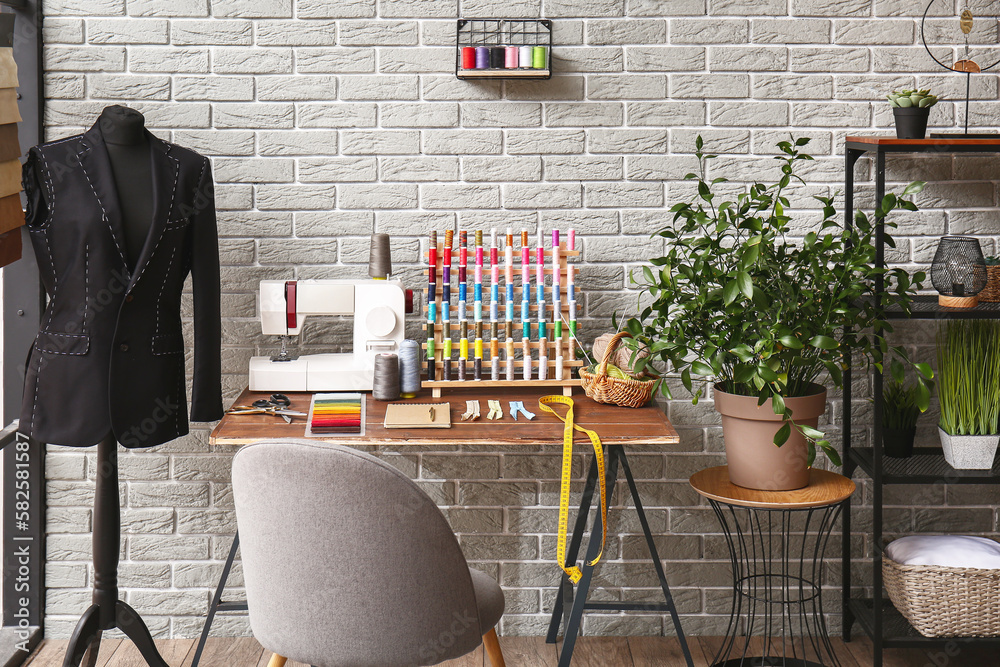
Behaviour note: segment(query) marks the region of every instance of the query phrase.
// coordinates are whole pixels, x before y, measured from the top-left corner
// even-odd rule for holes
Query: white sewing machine
[[[260,283],[258,306],[263,334],[282,336],[282,352],[272,357],[252,357],[249,369],[249,389],[256,391],[370,391],[373,387],[374,357],[381,352],[397,353],[404,336],[406,304],[406,292],[398,280],[307,280],[293,281],[265,280]],[[354,316],[353,337],[353,352],[306,355],[295,359],[285,349],[288,337],[299,334],[306,318],[319,315]]]

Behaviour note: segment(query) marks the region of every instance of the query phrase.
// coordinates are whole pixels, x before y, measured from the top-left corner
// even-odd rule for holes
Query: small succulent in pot
[[[930,89],[914,90],[904,89],[900,91],[894,91],[886,96],[892,108],[929,108],[937,104],[938,98],[930,93]]]
[[[937,103],[938,98],[930,93],[929,89],[916,90],[904,89],[897,92],[890,93],[887,98],[891,105],[895,121],[897,137],[901,139],[924,139],[926,132],[930,109]]]

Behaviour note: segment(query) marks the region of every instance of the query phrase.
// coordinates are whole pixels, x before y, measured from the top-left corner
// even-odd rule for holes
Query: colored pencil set
[[[486,240],[481,229],[472,234],[474,248],[469,248],[469,233],[458,231],[458,252],[454,250],[455,232],[447,230],[440,246],[438,232],[430,233],[428,259],[426,368],[428,384],[471,381],[550,381],[550,385],[570,384],[570,367],[578,365],[573,352],[577,326],[574,266],[566,260],[577,255],[575,231],[571,229],[563,242],[559,230],[553,230],[548,249],[541,231],[537,233],[533,248],[526,229],[515,235],[509,227],[501,238],[493,228],[488,235],[489,248],[483,247]],[[458,322],[457,360],[454,352],[452,318]],[[452,277],[457,277],[457,303],[453,309]],[[515,330],[516,296],[520,296],[519,325]],[[515,281],[515,260],[520,257],[520,284]],[[470,273],[472,282],[471,327],[470,320],[469,287]],[[484,286],[487,259],[489,283]],[[485,308],[489,318],[487,330],[484,321]],[[469,261],[474,262],[472,273],[468,271]],[[519,252],[514,248],[518,240],[520,244]],[[457,267],[452,266],[457,253]]]

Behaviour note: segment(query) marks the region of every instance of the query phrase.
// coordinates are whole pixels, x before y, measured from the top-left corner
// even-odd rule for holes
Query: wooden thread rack
[[[435,271],[437,287],[434,300],[438,315],[434,328],[435,353],[434,358],[435,380],[422,379],[421,386],[432,389],[433,398],[440,398],[443,390],[448,388],[503,387],[561,388],[564,395],[570,396],[574,387],[581,386],[581,380],[572,376],[573,369],[584,365],[575,355],[576,344],[570,333],[567,266],[567,258],[580,256],[579,250],[569,250],[563,241],[559,245],[561,296],[562,335],[556,340],[552,318],[546,318],[548,379],[538,380],[538,350],[542,347],[538,335],[538,306],[535,296],[536,284],[531,282],[532,294],[529,305],[531,339],[528,343],[532,357],[532,380],[523,379],[522,337],[523,324],[520,319],[521,301],[515,299],[513,329],[515,380],[506,380],[506,339],[505,300],[506,282],[502,279],[498,307],[498,335],[500,359],[486,358],[490,349],[490,319],[483,318],[483,355],[480,381],[473,377],[475,327],[473,301],[473,263],[468,268],[466,319],[469,335],[469,355],[465,380],[442,380],[444,363],[452,363],[452,377],[458,377],[459,351],[459,321],[457,315],[458,297],[458,265],[453,261],[451,268],[453,282],[450,325],[453,345],[451,359],[444,360],[442,312],[443,258],[444,244],[438,244]],[[489,313],[490,282],[489,249],[486,247],[482,288],[484,313]],[[429,326],[427,320],[429,290],[424,287],[423,328],[426,333]],[[557,350],[563,352],[562,377],[554,378]],[[552,286],[548,282],[544,304],[548,315],[552,313]],[[544,256],[547,260],[544,276],[551,279],[551,249],[545,249]],[[491,374],[493,363],[500,363],[501,380],[491,380]],[[426,366],[426,340],[422,345],[422,364]],[[577,315],[580,311],[580,292],[576,289]],[[535,269],[535,252],[532,248],[532,274]],[[429,253],[424,253],[425,265],[429,265]],[[522,268],[516,266],[514,272],[516,277]],[[500,276],[504,276],[504,266],[500,265]],[[522,294],[518,285],[515,295]],[[429,278],[429,266],[424,273]]]

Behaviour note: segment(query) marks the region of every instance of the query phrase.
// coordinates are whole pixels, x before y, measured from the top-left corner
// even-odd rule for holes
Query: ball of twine
[[[622,341],[612,355],[608,362],[627,372],[635,374],[633,370],[632,355],[636,352],[636,361],[642,358],[649,357],[648,348],[642,347],[636,351],[628,348]],[[600,365],[608,346],[615,333],[606,333],[597,337],[594,342],[592,351],[594,363]]]

